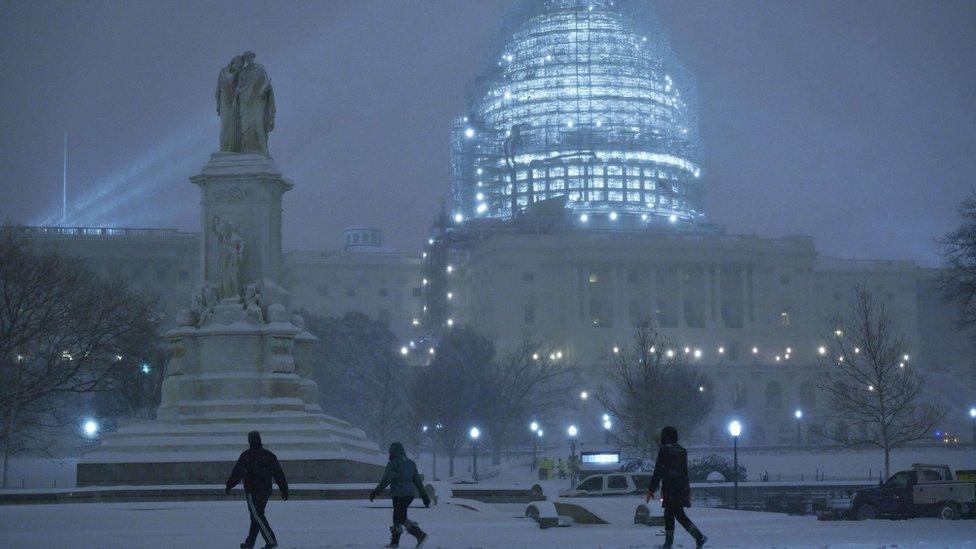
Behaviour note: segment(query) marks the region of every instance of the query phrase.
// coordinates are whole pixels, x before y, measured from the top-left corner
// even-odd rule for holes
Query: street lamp
[[[609,447],[610,443],[610,432],[612,427],[612,423],[606,413],[604,416],[603,427],[605,431],[606,439],[606,443]]]
[[[737,442],[742,430],[741,422],[734,420],[729,423],[729,432],[733,439],[733,466],[734,496],[734,509],[738,511],[738,477],[737,454]]]
[[[588,399],[589,395],[587,391],[586,390],[582,390],[580,394],[580,399],[585,401],[586,400]]]
[[[972,419],[972,434],[973,442],[976,442],[976,407],[974,407],[969,409],[969,414]]]
[[[533,443],[532,446],[532,454],[531,469],[536,471],[537,467],[537,436],[535,436],[540,430],[537,422],[533,421],[530,425],[530,430],[533,434],[532,439]]]
[[[801,445],[802,440],[801,435],[801,429],[803,414],[802,410],[798,409],[794,412],[794,416],[797,420],[797,441],[796,443],[798,446]]]
[[[100,430],[100,425],[96,420],[92,419],[87,419],[82,426],[83,431],[86,437],[91,438],[96,438]]]
[[[478,482],[477,461],[477,442],[480,436],[480,430],[476,427],[472,427],[469,433],[472,443],[472,464],[473,478],[475,482]]]
[[[570,460],[571,473],[572,473],[572,468],[576,458],[576,441],[578,434],[578,428],[574,425],[570,425],[567,430],[570,440],[571,451]],[[570,481],[572,486],[574,480],[571,475]]]

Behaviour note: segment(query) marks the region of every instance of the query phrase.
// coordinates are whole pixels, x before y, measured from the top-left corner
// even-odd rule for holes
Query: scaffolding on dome
[[[704,221],[704,195],[701,174],[695,83],[692,76],[680,65],[648,3],[636,0],[522,0],[507,12],[487,65],[470,91],[468,114],[456,119],[452,134],[452,183],[455,218],[514,218],[533,202],[562,197],[574,212],[591,216],[636,217],[649,224],[699,223]]]

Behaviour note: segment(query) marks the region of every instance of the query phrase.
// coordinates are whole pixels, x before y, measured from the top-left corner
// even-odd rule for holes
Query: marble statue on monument
[[[318,387],[308,376],[311,370],[309,349],[316,339],[304,329],[302,316],[291,313],[290,293],[281,286],[281,230],[282,196],[294,186],[283,177],[267,150],[267,135],[274,126],[275,106],[270,80],[252,52],[246,52],[221,69],[216,94],[218,113],[221,119],[219,152],[213,153],[201,173],[189,178],[201,191],[201,238],[202,280],[191,296],[189,307],[177,315],[177,327],[166,333],[172,352],[162,388],[161,403],[155,420],[125,422],[78,462],[77,485],[117,485],[220,484],[237,457],[248,430],[257,429],[280,458],[292,483],[364,482],[381,473],[385,457],[363,431],[338,418],[325,415],[318,401]]]
[[[219,73],[215,95],[217,103],[217,113],[221,120],[220,131],[220,151],[225,152],[253,153],[268,155],[267,139],[269,133],[273,130],[276,111],[273,89],[268,75],[263,66],[254,61],[256,54],[251,51],[247,51],[233,58]]]

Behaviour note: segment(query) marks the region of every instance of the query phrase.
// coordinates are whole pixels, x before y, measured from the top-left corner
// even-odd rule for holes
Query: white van
[[[575,488],[564,491],[558,494],[562,497],[576,497],[639,494],[644,494],[648,489],[652,474],[648,472],[613,472],[615,473],[598,474],[589,476],[582,480]]]

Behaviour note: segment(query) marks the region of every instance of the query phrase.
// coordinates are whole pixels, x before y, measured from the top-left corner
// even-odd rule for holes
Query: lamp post
[[[739,421],[733,420],[729,425],[729,432],[733,438],[733,464],[734,498],[734,509],[738,511],[738,477],[737,454],[737,440],[741,433],[742,427]]]
[[[796,444],[799,446],[802,442],[801,429],[803,414],[802,410],[798,409],[793,413],[797,421],[797,437]]]
[[[605,438],[606,444],[609,448],[611,442],[610,438],[612,423],[608,415],[609,414],[604,414],[602,420],[603,418],[603,426],[605,433]]]
[[[531,469],[536,471],[537,467],[537,434],[539,431],[539,426],[537,422],[533,421],[530,425],[530,430],[532,433],[532,454]]]
[[[472,444],[472,464],[473,478],[474,482],[478,483],[477,460],[477,442],[480,435],[480,430],[476,427],[471,427],[469,434]]]
[[[576,457],[576,441],[578,434],[578,428],[574,425],[570,425],[566,431],[570,438],[570,463],[568,464],[570,467],[570,476],[571,486],[573,483],[573,476],[574,464]]]
[[[976,407],[974,407],[969,409],[969,414],[972,420],[972,438],[974,443],[976,443]]]

